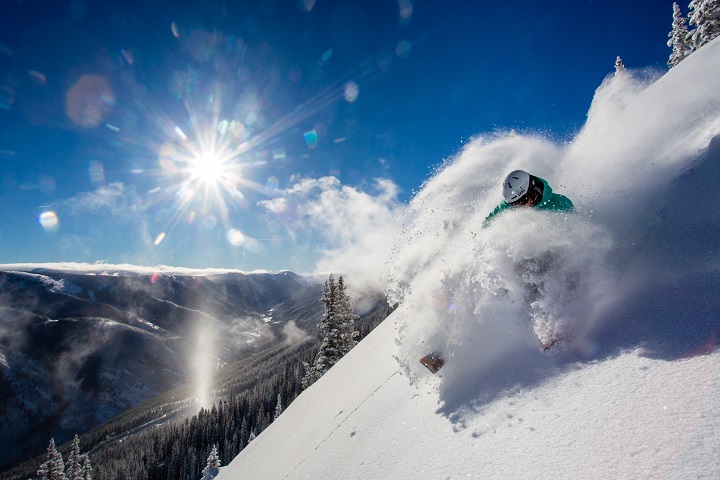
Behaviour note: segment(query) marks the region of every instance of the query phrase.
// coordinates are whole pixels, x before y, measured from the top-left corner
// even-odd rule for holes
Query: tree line
[[[666,43],[672,50],[667,63],[669,68],[673,68],[699,48],[720,36],[720,0],[692,0],[689,5],[689,12],[687,17],[683,16],[681,8],[677,3],[673,3],[673,15],[672,28],[668,35],[669,39]],[[620,56],[617,56],[615,67],[615,75],[621,75],[626,69]],[[688,25],[695,28],[689,30]]]
[[[689,13],[686,19],[677,3],[673,3],[673,17],[672,28],[667,45],[673,49],[667,64],[671,69],[698,49],[720,35],[720,0],[692,0],[689,5]],[[690,31],[688,25],[696,27]]]
[[[65,462],[62,455],[57,449],[53,438],[51,438],[47,451],[46,461],[42,463],[36,473],[39,480],[92,480],[93,468],[88,455],[80,453],[79,441],[79,437],[75,435],[71,445],[67,460]]]

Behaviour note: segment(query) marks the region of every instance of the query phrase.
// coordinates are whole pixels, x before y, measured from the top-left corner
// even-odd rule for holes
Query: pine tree
[[[78,435],[75,434],[65,466],[65,473],[68,480],[81,480],[82,472],[82,460],[80,452]]]
[[[359,335],[354,329],[354,322],[357,317],[353,312],[350,298],[347,294],[345,285],[341,275],[336,283],[332,273],[325,284],[321,301],[326,307],[321,321],[318,325],[322,341],[319,351],[312,366],[304,362],[306,373],[302,380],[302,388],[307,388],[320,378],[348,352],[356,345],[355,337]]]
[[[57,449],[53,438],[51,438],[47,451],[47,460],[40,467],[37,471],[37,474],[40,480],[67,480],[65,473],[65,468],[62,456]]]
[[[241,424],[240,435],[240,444],[239,446],[241,451],[249,442],[250,430],[249,423],[246,416],[244,416]]]
[[[674,67],[690,54],[691,50],[689,42],[689,33],[686,24],[686,20],[682,13],[678,4],[674,2],[673,7],[673,17],[672,30],[668,35],[670,38],[666,44],[672,48],[672,52],[667,63],[670,68]]]
[[[324,314],[318,326],[322,340],[319,351],[312,366],[305,362],[306,373],[302,380],[303,388],[307,388],[318,380],[335,362],[337,355],[336,337],[339,333],[334,325],[334,319],[336,307],[336,299],[337,289],[334,276],[331,274],[325,283],[321,301],[325,307]]]
[[[281,415],[283,411],[283,407],[281,394],[277,394],[277,400],[275,410],[274,417],[273,419],[275,420]]]
[[[692,0],[690,4],[689,24],[697,27],[691,32],[692,44],[692,51],[696,50],[720,35],[720,0]]]
[[[211,452],[208,456],[206,465],[202,472],[203,476],[203,480],[210,480],[216,476],[218,472],[219,467],[221,466],[221,462],[219,454],[217,445],[213,445]]]
[[[346,355],[357,343],[355,339],[359,336],[359,332],[355,330],[355,321],[360,317],[354,313],[351,299],[347,293],[343,278],[344,277],[340,276],[338,282],[336,321],[341,334],[340,357]]]
[[[615,76],[618,76],[623,74],[626,70],[625,66],[624,66],[620,56],[617,56],[617,58],[615,64]]]
[[[89,457],[86,455],[82,455],[82,466],[80,480],[92,480],[93,468],[90,461]]]

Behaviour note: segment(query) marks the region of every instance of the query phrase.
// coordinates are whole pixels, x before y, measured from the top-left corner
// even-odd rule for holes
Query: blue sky
[[[345,221],[354,236],[366,232],[360,219],[390,216],[404,205],[444,160],[453,156],[474,135],[503,130],[539,133],[559,142],[568,141],[583,125],[594,91],[612,70],[617,54],[630,69],[664,69],[670,50],[665,44],[672,20],[672,1],[561,1],[549,6],[531,2],[495,2],[398,0],[339,2],[323,0],[208,2],[71,1],[50,2],[12,0],[3,2],[0,23],[0,263],[70,261],[308,271],[313,269],[324,250],[343,241],[325,234]]]

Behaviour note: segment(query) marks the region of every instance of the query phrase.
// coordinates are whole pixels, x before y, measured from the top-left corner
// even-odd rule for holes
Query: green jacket
[[[552,192],[552,189],[544,179],[537,177],[543,184],[543,194],[540,203],[532,208],[543,210],[562,212],[568,212],[573,211],[574,207],[573,203],[568,198],[563,195]],[[488,226],[493,217],[502,212],[508,209],[515,208],[503,200],[486,218],[483,223],[483,228]]]

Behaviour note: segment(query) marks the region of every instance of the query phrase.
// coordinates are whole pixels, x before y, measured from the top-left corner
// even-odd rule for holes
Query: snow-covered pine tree
[[[334,276],[331,274],[325,284],[321,301],[325,306],[324,314],[318,326],[322,338],[322,342],[318,353],[312,366],[305,362],[306,373],[302,380],[303,389],[307,388],[320,378],[348,352],[355,346],[358,333],[354,328],[354,322],[358,316],[354,314],[350,298],[347,294],[345,284],[341,275],[336,283]]]
[[[720,35],[720,0],[692,0],[689,5],[690,10],[689,17],[689,24],[697,27],[691,32],[692,44],[692,51],[696,50]]]
[[[672,30],[668,33],[669,38],[667,45],[672,48],[672,52],[667,63],[670,68],[674,67],[692,52],[689,42],[689,34],[686,23],[686,19],[683,15],[678,4],[674,2],[673,7],[673,17]]]
[[[212,480],[218,473],[221,462],[219,454],[217,445],[213,445],[211,452],[208,456],[206,465],[202,472],[203,476],[201,480]]]
[[[249,423],[246,416],[244,416],[241,424],[240,433],[240,441],[239,449],[242,450],[246,446],[249,441],[248,439],[250,435],[250,428]]]
[[[340,276],[337,285],[338,292],[337,295],[337,310],[336,315],[338,327],[341,332],[341,337],[342,341],[340,349],[340,357],[346,355],[357,343],[355,339],[360,334],[355,329],[355,320],[360,317],[354,313],[351,299],[347,293],[344,281],[342,276]]]
[[[82,472],[82,457],[80,453],[79,442],[79,438],[77,434],[75,434],[68,457],[65,463],[65,473],[68,480],[81,480]]]
[[[82,455],[82,466],[80,480],[92,480],[93,468],[90,460],[88,455]]]
[[[57,449],[53,438],[51,438],[47,451],[47,459],[40,467],[37,471],[37,474],[40,480],[67,480],[65,473],[65,467],[62,456]]]
[[[283,411],[283,407],[281,394],[277,394],[277,400],[275,410],[274,417],[273,419],[275,420],[281,415]]]
[[[617,56],[617,58],[615,64],[615,76],[617,76],[623,74],[626,70],[625,66],[624,66],[620,56]]]
[[[227,449],[225,453],[227,456],[227,462],[229,462],[239,453],[241,444],[240,436],[238,431],[234,431],[231,441],[231,447],[228,455]]]
[[[323,293],[320,301],[324,304],[325,310],[318,326],[322,340],[319,351],[312,366],[306,363],[305,364],[306,373],[302,380],[302,385],[304,390],[314,383],[339,359],[338,354],[339,332],[335,326],[336,300],[337,288],[334,277],[331,273],[324,285]]]

